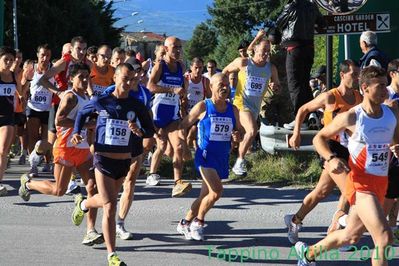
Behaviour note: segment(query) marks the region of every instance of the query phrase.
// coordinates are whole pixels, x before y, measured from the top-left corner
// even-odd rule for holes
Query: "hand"
[[[239,131],[235,130],[233,130],[232,134],[232,138],[233,142],[240,142],[242,141],[242,137]]]
[[[82,136],[76,133],[72,136],[71,142],[72,144],[77,145],[81,143],[84,139]]]
[[[339,158],[335,157],[328,162],[326,160],[326,164],[328,167],[330,172],[331,172],[335,174],[340,174],[344,172],[349,172],[350,170],[346,162]]]
[[[30,63],[28,64],[24,64],[23,69],[23,79],[28,80],[32,80],[34,75],[34,65]]]
[[[300,134],[294,134],[289,138],[289,142],[288,143],[290,147],[296,150],[299,149],[301,141],[301,137]]]
[[[257,39],[262,38],[266,35],[266,31],[264,29],[260,29],[257,34],[255,38]]]
[[[182,87],[175,87],[177,88],[173,88],[173,92],[174,94],[178,94],[180,96],[184,96],[185,92],[185,89]]]
[[[392,153],[393,153],[396,158],[399,158],[399,144],[395,144],[391,146],[390,145],[390,149]]]
[[[128,125],[130,129],[133,133],[134,134],[140,137],[144,136],[143,135],[143,132],[141,130],[137,125],[135,122],[129,121],[128,120]]]
[[[269,84],[269,88],[274,92],[278,92],[280,89],[280,85],[273,82],[270,82]]]

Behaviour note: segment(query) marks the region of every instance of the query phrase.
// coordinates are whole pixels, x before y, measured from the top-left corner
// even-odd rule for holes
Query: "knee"
[[[114,201],[103,202],[103,211],[107,216],[111,217],[115,216],[116,212],[117,202],[116,200]]]
[[[253,128],[249,128],[247,131],[246,129],[245,136],[246,137],[249,139],[251,139],[255,137],[257,133],[257,129]]]
[[[125,180],[125,181],[123,185],[123,194],[125,194],[129,196],[131,195],[134,187],[134,182],[131,180]]]
[[[361,235],[359,234],[353,234],[349,233],[345,235],[345,239],[344,242],[350,245],[354,245],[359,242],[359,241],[361,237]]]
[[[86,188],[88,196],[92,196],[96,194],[97,194],[97,189],[95,184],[94,181],[89,181],[86,186]]]
[[[223,188],[221,188],[216,190],[215,190],[211,192],[209,192],[208,196],[212,202],[215,202],[220,199],[221,195],[222,197]]]

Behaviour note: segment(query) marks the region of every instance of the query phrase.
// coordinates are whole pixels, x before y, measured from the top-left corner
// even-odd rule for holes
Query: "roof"
[[[151,32],[123,32],[121,35],[125,38],[127,38],[134,42],[143,42],[141,41],[150,42],[162,42],[165,40],[166,36]]]

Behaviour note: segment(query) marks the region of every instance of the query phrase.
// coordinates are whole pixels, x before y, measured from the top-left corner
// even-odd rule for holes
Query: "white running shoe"
[[[288,240],[293,244],[294,244],[298,242],[298,233],[300,230],[302,226],[301,224],[296,224],[292,222],[292,220],[294,216],[294,214],[284,215],[284,220],[285,224],[288,229]]]
[[[149,186],[156,186],[160,184],[160,175],[156,174],[151,174],[147,177],[146,184]]]
[[[193,221],[190,225],[189,231],[190,229],[191,238],[198,241],[202,241],[204,240],[204,236],[203,232],[204,230],[204,226],[200,224],[196,221]]]
[[[190,231],[190,224],[186,224],[184,225],[182,224],[182,220],[178,223],[177,228],[177,232],[180,234],[185,236],[185,239],[190,240],[192,239]]]
[[[316,262],[312,261],[314,262],[307,261],[309,260],[305,257],[305,251],[306,251],[308,247],[306,243],[300,241],[295,244],[295,250],[299,259],[297,265],[300,266],[316,266]]]
[[[129,240],[133,239],[133,233],[130,232],[125,229],[123,224],[117,224],[116,227],[116,237],[117,237],[123,240]]]
[[[237,160],[232,169],[233,173],[238,176],[241,176],[246,174],[247,173],[246,164],[245,160],[241,159],[237,159]]]
[[[3,196],[7,195],[7,190],[5,186],[1,184],[0,185],[0,197]]]
[[[68,195],[76,194],[80,193],[80,188],[75,180],[70,180],[68,186],[68,188],[65,194]]]
[[[295,126],[295,120],[290,123],[287,123],[283,125],[284,128],[289,130],[293,130]],[[306,123],[302,123],[301,128],[301,130],[308,130],[308,125]]]

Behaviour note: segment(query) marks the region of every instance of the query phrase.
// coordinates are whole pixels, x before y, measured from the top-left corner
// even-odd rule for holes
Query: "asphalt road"
[[[293,213],[297,210],[308,191],[291,188],[280,188],[226,183],[223,196],[206,217],[205,242],[187,241],[175,231],[177,223],[185,214],[191,203],[199,193],[200,184],[197,180],[193,185],[194,189],[183,198],[171,198],[172,183],[166,180],[158,187],[145,187],[145,181],[143,176],[138,181],[134,203],[126,221],[126,228],[134,233],[134,239],[129,241],[117,240],[117,250],[121,258],[129,265],[233,265],[241,263],[268,265],[296,265],[296,258],[286,235],[286,230],[283,220],[284,214]],[[88,247],[81,244],[85,229],[85,221],[79,228],[73,225],[70,218],[73,208],[73,196],[66,196],[58,198],[33,193],[29,202],[25,202],[18,196],[19,176],[29,168],[16,165],[14,159],[11,168],[7,170],[4,182],[9,192],[7,196],[0,198],[0,265],[107,265],[106,257],[107,253],[104,245]],[[316,207],[314,211],[306,218],[300,237],[302,241],[312,244],[324,236],[337,203],[338,195],[332,195]],[[370,260],[364,262],[358,258],[372,256],[368,251],[368,246],[372,247],[371,236],[365,236],[357,246],[359,251],[341,253],[337,252],[323,253],[317,265],[370,265]],[[389,265],[399,265],[399,248],[394,248],[394,257]],[[102,214],[100,210],[96,229],[101,232],[101,220]]]

